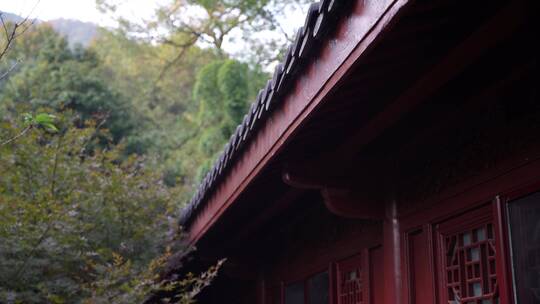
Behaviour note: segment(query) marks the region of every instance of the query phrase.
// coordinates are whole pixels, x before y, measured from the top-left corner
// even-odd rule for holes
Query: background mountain
[[[98,25],[94,24],[95,23],[83,22],[78,20],[68,19],[56,19],[47,22],[59,33],[66,38],[71,46],[78,44],[80,44],[84,46],[88,46],[90,42],[96,38],[98,34]]]
[[[99,26],[97,24],[71,19],[53,19],[55,20],[46,21],[36,20],[36,23],[47,23],[51,25],[54,30],[66,38],[71,46],[74,46],[80,44],[85,47],[89,45],[91,41],[95,39],[98,35],[98,30]],[[12,13],[0,11],[4,20],[4,21],[19,22],[23,20],[23,17],[17,15]]]
[[[23,18],[15,14],[14,14],[7,12],[0,11],[0,14],[2,14],[2,17],[4,21],[19,22],[23,20]]]

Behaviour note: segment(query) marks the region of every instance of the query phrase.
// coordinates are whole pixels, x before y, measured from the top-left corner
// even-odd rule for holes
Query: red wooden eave
[[[374,0],[370,1],[356,1],[350,13],[340,20],[335,32],[329,40],[325,41],[318,55],[314,58],[297,78],[295,83],[278,108],[272,112],[267,120],[250,141],[243,152],[235,161],[226,175],[206,200],[203,208],[196,213],[188,228],[189,242],[194,244],[211,228],[224,212],[234,204],[238,197],[263,169],[281,150],[287,142],[302,125],[309,119],[316,109],[326,102],[330,93],[337,88],[340,82],[352,69],[354,65],[378,39],[384,35],[386,30],[396,16],[408,1],[404,0]]]

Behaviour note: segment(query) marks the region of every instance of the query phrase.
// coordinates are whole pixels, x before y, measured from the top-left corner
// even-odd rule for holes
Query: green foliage
[[[91,296],[82,302],[86,304],[105,303],[127,304],[136,303],[143,303],[152,292],[161,291],[169,293],[167,298],[162,299],[162,303],[195,304],[195,297],[214,280],[225,259],[220,260],[206,271],[197,276],[192,273],[188,273],[185,277],[172,281],[161,281],[155,277],[167,264],[167,260],[171,258],[172,254],[171,249],[168,247],[166,253],[149,264],[147,269],[140,271],[135,270],[132,263],[121,256],[116,254],[113,255],[113,262],[101,269],[103,275],[100,280],[93,282],[88,288]]]
[[[94,149],[91,155],[86,152],[87,146],[96,140],[97,129],[94,123],[86,123],[83,127],[73,128],[71,118],[61,116],[56,123],[65,127],[54,133],[40,132],[36,127],[17,140],[0,147],[0,268],[0,303],[75,303],[85,301],[89,303],[139,303],[152,290],[171,287],[155,278],[172,251],[166,247],[171,220],[176,209],[174,202],[178,189],[165,187],[153,169],[155,160],[134,156],[121,160],[120,146],[113,146],[106,150]],[[8,117],[0,125],[0,138],[11,138],[30,124],[53,125],[55,115],[40,113],[36,115],[24,114],[24,122],[20,124]],[[185,298],[201,278],[194,276],[180,281],[186,286],[180,295]],[[176,246],[175,252],[186,249]]]
[[[206,154],[209,155],[218,152],[213,149],[208,150],[208,143],[203,143],[212,137],[212,141],[223,144],[225,140],[229,138],[235,128],[241,121],[243,116],[247,110],[249,93],[248,78],[248,69],[246,65],[233,60],[213,62],[203,68],[197,77],[194,92],[194,100],[199,103],[198,123],[203,130],[202,137],[203,147],[202,152],[211,152]],[[207,132],[216,133],[216,127],[222,135],[221,138],[214,136],[205,135]]]
[[[35,117],[30,113],[23,113],[23,120],[26,126],[29,127],[42,127],[46,130],[53,133],[58,132],[58,128],[54,125],[55,119],[56,121],[56,116],[51,114],[45,113],[38,113]]]
[[[92,47],[102,63],[99,68],[101,77],[104,81],[121,93],[144,119],[139,119],[137,123],[138,127],[136,136],[131,136],[126,139],[126,148],[129,153],[157,153],[166,161],[182,147],[182,143],[193,133],[191,128],[192,124],[184,114],[194,106],[192,95],[195,79],[200,67],[213,60],[214,56],[211,51],[193,47],[186,51],[182,61],[169,62],[170,58],[175,56],[175,48],[167,44],[154,44],[126,37],[124,33],[102,31],[98,39]],[[169,171],[174,169],[169,167]],[[162,67],[167,64],[166,68]]]
[[[219,60],[210,63],[202,68],[197,76],[192,98],[199,107],[186,115],[190,117],[196,131],[191,139],[183,147],[180,162],[182,168],[190,174],[186,177],[195,183],[201,179],[210,168],[215,158],[234,131],[237,125],[241,122],[251,100],[255,94],[250,91],[250,70],[247,65],[234,60]]]
[[[202,68],[197,76],[193,94],[195,101],[199,104],[198,115],[198,119],[199,123],[206,123],[209,125],[213,125],[218,124],[223,119],[220,107],[220,105],[223,101],[222,93],[218,83],[218,73],[223,65],[223,61],[217,61],[209,64]]]
[[[57,110],[70,109],[80,115],[80,122],[91,118],[99,120],[106,120],[105,125],[110,131],[115,142],[129,136],[136,126],[138,118],[136,113],[122,96],[104,82],[98,70],[99,61],[93,52],[81,49],[71,50],[64,39],[54,33],[46,25],[44,29],[38,28],[37,33],[30,33],[22,39],[16,41],[12,56],[18,55],[17,51],[21,50],[21,57],[25,58],[22,67],[5,80],[4,88],[0,94],[2,101],[0,112],[12,109],[16,105],[26,104],[34,108],[45,107],[51,107]],[[35,50],[34,54],[19,49],[19,43]],[[33,43],[39,43],[40,47],[32,47]]]
[[[71,46],[48,25],[40,24],[14,40],[10,50],[0,59],[0,71],[11,71],[0,78],[0,208],[0,303],[139,303],[153,290],[175,290],[170,302],[192,303],[194,296],[214,278],[221,263],[198,276],[191,274],[174,282],[162,282],[157,274],[164,269],[171,254],[186,250],[177,240],[175,215],[212,164],[268,77],[259,65],[231,59],[221,48],[224,41],[235,28],[255,32],[263,20],[272,20],[278,10],[274,0],[198,0],[182,1],[170,0],[159,12],[158,19],[148,29],[162,28],[169,30],[167,34],[151,40],[136,39],[129,32],[101,30],[95,41],[86,49]],[[184,10],[193,8],[201,9],[207,13],[198,20],[182,19]],[[103,6],[114,7],[114,0],[100,0]]]
[[[35,117],[29,113],[22,113],[22,120],[25,128],[19,133],[8,139],[0,141],[0,146],[7,145],[21,137],[34,128],[41,128],[48,132],[53,133],[58,132],[58,128],[56,127],[55,122],[56,116],[50,114],[44,113],[38,113]]]
[[[238,124],[242,119],[247,110],[249,93],[248,78],[247,72],[248,70],[246,65],[233,60],[227,60],[220,68],[217,76],[219,89],[223,96],[223,100],[226,116],[224,124],[224,135],[227,139],[231,135]]]

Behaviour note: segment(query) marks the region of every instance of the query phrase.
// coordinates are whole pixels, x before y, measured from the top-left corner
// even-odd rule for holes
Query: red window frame
[[[433,284],[433,294],[428,290],[429,297],[424,297],[424,303],[441,303],[440,288],[440,274],[436,265],[434,227],[438,223],[488,204],[492,206],[493,223],[497,249],[499,253],[496,257],[497,277],[499,285],[500,303],[516,304],[514,296],[513,277],[510,258],[510,245],[507,212],[508,204],[521,197],[540,191],[540,157],[522,161],[519,165],[509,162],[504,166],[479,177],[475,180],[461,183],[439,194],[432,202],[438,208],[429,208],[411,213],[401,220],[402,243],[405,254],[402,255],[403,287],[403,296],[404,304],[416,303],[414,297],[415,282],[414,263],[411,264],[411,254],[415,251],[410,248],[412,237],[417,236],[417,240],[424,239],[426,251],[424,255],[429,256],[430,265],[424,267],[429,270],[422,278],[427,282]],[[424,288],[429,288],[428,284],[424,284]]]
[[[295,284],[302,283],[304,295],[303,296],[304,300],[304,304],[309,304],[310,295],[309,294],[309,284],[310,280],[318,275],[322,274],[326,272],[328,274],[329,286],[328,285],[329,302],[332,303],[332,293],[333,277],[331,267],[327,267],[329,268],[322,269],[316,272],[313,272],[308,275],[303,276],[299,279],[286,282],[282,282],[280,285],[280,294],[281,298],[279,303],[285,304],[286,292],[287,287]]]
[[[340,304],[368,304],[370,299],[369,290],[370,280],[369,262],[366,253],[355,255],[340,261],[336,263],[336,269],[334,278],[336,283],[336,288],[335,303]]]
[[[327,272],[329,283],[328,289],[329,295],[329,304],[365,304],[370,303],[371,277],[371,270],[370,263],[371,249],[380,247],[376,247],[369,249],[365,249],[360,253],[338,260],[332,261],[327,268],[305,275],[298,279],[279,283],[279,290],[280,304],[285,304],[285,291],[288,286],[302,282],[304,287],[304,303],[308,304],[310,299],[309,288],[309,280],[322,273]]]
[[[491,204],[467,212],[445,220],[435,225],[434,230],[434,236],[438,277],[438,286],[440,303],[467,303],[482,304],[485,300],[497,303],[495,299],[500,298],[498,273],[502,271],[496,267],[496,260],[500,253],[497,249],[497,240]]]
[[[444,239],[440,234],[449,235],[453,233],[458,234],[468,229],[474,229],[487,223],[492,223],[492,231],[496,254],[490,258],[495,264],[499,303],[511,303],[509,296],[509,283],[510,274],[508,270],[507,238],[501,205],[499,198],[483,192],[481,197],[473,191],[456,197],[446,202],[442,208],[426,210],[425,213],[410,217],[403,222],[402,231],[403,248],[405,253],[402,257],[402,268],[405,274],[402,288],[404,303],[448,303],[447,288],[448,277],[444,266],[445,260]],[[427,261],[421,265],[416,265],[414,255],[418,249]],[[478,300],[481,304],[481,297],[477,298],[472,297],[471,302]],[[420,287],[415,280],[419,278],[423,281]],[[414,273],[420,269],[422,273]],[[418,295],[421,299],[415,299]],[[420,295],[416,294],[420,290]]]

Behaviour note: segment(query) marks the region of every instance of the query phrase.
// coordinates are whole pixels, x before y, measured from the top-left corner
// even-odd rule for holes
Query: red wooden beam
[[[354,159],[359,151],[386,130],[397,123],[401,117],[412,111],[435,94],[446,84],[457,76],[465,69],[491,48],[512,35],[526,21],[527,7],[520,1],[513,1],[469,37],[452,50],[433,68],[408,89],[395,101],[377,115],[354,135],[336,149],[335,153],[326,155],[321,159],[317,159],[313,163],[324,164],[330,164],[335,167],[335,159],[346,163]]]

